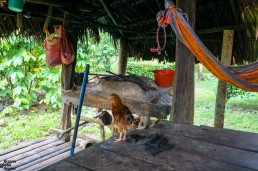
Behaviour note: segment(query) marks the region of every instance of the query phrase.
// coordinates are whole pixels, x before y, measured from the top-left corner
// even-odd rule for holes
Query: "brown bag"
[[[63,27],[62,34],[62,40],[61,53],[61,57],[62,63],[68,65],[72,63],[74,59],[74,49],[71,43],[68,39],[68,36],[66,31]]]
[[[46,37],[46,39],[44,41],[44,47],[46,55],[46,65],[49,67],[56,66],[62,64],[61,55],[61,48],[62,42],[61,38],[62,32],[62,27],[61,25],[59,26],[54,26],[55,31],[54,32],[54,33]]]

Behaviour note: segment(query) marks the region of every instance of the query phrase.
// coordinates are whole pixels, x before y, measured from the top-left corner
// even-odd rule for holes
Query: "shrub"
[[[129,61],[127,65],[127,72],[138,75],[147,76],[153,79],[154,77],[153,71],[158,69],[162,69],[167,68],[174,70],[175,68],[175,63],[167,63],[161,64],[163,63],[159,63],[156,61]]]

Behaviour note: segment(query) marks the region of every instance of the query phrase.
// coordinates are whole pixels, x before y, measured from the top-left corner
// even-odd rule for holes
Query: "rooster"
[[[112,113],[114,121],[113,122],[117,124],[118,130],[118,131],[120,134],[119,138],[114,140],[116,141],[115,142],[125,141],[126,139],[126,130],[132,127],[137,128],[139,121],[135,119],[128,107],[122,104],[120,97],[116,94],[109,94],[111,95],[107,98],[111,100],[112,104]],[[124,133],[123,139],[122,137],[123,131]]]

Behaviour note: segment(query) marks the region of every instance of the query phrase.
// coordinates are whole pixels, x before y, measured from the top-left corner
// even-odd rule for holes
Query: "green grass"
[[[258,93],[253,92],[248,95],[242,97],[238,96],[236,97],[232,97],[227,101],[226,106],[225,114],[224,127],[225,128],[244,131],[251,132],[258,132],[258,104],[257,106],[258,98]],[[206,73],[207,78],[205,81],[195,82],[195,110],[194,125],[202,125],[213,126],[214,120],[215,103],[216,97],[217,86],[218,82],[216,78],[210,74]]]
[[[0,148],[7,148],[11,146],[13,146],[19,143],[34,140],[49,135],[49,129],[52,128],[57,127],[59,122],[59,115],[57,112],[49,113],[43,111],[39,113],[31,112],[28,114],[14,114],[4,118],[5,124],[4,126],[0,127]]]
[[[42,137],[50,135],[50,128],[57,128],[59,124],[60,118],[60,111],[55,112],[51,111],[45,111],[45,108],[40,107],[41,112],[37,111],[33,109],[29,111],[23,111],[23,113],[17,114],[12,114],[1,118],[5,121],[5,125],[0,128],[0,149],[8,148],[17,144],[38,139]],[[85,133],[90,134],[96,139],[100,140],[99,128],[98,124],[91,123],[84,126],[78,128],[79,133]],[[87,107],[83,107],[82,116],[86,115],[89,116],[94,116],[96,113],[96,109]],[[105,131],[106,137],[110,137],[112,133],[106,126]],[[72,119],[72,126],[75,122],[75,119]]]

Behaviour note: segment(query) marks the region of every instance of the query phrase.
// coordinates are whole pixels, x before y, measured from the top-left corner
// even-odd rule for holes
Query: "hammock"
[[[216,59],[216,58],[201,41],[197,36],[184,17],[179,9],[175,8],[175,6],[172,1],[166,0],[166,10],[163,14],[162,18],[157,22],[160,24],[170,24],[173,30],[177,37],[191,52],[210,72],[214,75],[221,80],[234,85],[244,90],[258,92],[258,62],[251,63],[246,66],[228,67],[223,66],[221,62]]]

